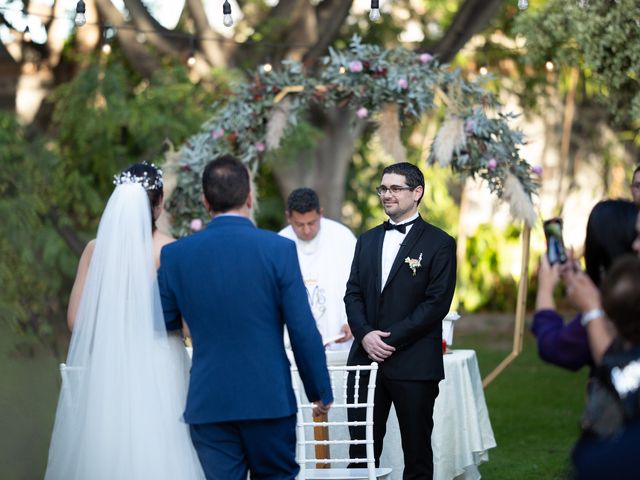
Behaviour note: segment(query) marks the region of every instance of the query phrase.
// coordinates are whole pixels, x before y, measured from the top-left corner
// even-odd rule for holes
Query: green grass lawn
[[[585,388],[588,372],[586,368],[576,373],[543,363],[538,357],[535,342],[530,333],[526,332],[523,353],[484,390],[497,445],[489,454],[489,462],[479,467],[483,478],[491,480],[562,479],[571,478],[569,457],[571,449],[579,433],[578,424],[585,400]],[[480,368],[483,377],[490,373],[511,350],[511,337],[483,332],[479,334],[464,334],[456,332],[454,348],[470,348],[477,351]]]
[[[46,465],[48,449],[60,384],[58,369],[58,361],[50,354],[39,350],[35,351],[33,356],[26,358],[15,354],[13,347],[17,339],[3,319],[0,323],[0,376],[2,383],[0,390],[0,476],[3,480],[39,480],[43,478]]]
[[[578,420],[583,407],[587,370],[575,373],[545,364],[538,358],[534,342],[530,334],[526,333],[523,353],[484,391],[497,444],[489,453],[489,462],[479,467],[483,478],[491,480],[564,479],[569,477],[569,452],[578,435]],[[15,339],[0,322],[0,376],[2,383],[0,394],[0,417],[2,421],[0,437],[0,477],[4,480],[35,480],[43,477],[59,386],[57,360],[39,351],[33,358],[17,358],[11,354],[11,344]],[[486,376],[511,351],[511,337],[505,333],[497,334],[486,329],[476,333],[456,332],[454,348],[468,348],[476,350],[482,375]]]

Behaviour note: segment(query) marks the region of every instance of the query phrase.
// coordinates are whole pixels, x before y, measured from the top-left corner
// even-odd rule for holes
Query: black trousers
[[[438,381],[415,381],[393,380],[385,378],[383,371],[379,371],[377,377],[374,404],[374,447],[376,466],[378,466],[383,448],[383,441],[386,431],[386,424],[392,403],[398,417],[404,460],[403,480],[428,480],[433,478],[433,456],[431,444],[431,435],[433,428],[433,409],[436,398],[439,392]],[[364,421],[366,417],[365,407],[356,409],[348,409],[348,421]],[[366,458],[366,445],[350,445],[350,458]],[[359,382],[359,398],[364,404],[369,376],[361,374]],[[365,439],[365,426],[350,427],[350,439]],[[350,402],[354,397],[355,375],[351,372],[347,387],[347,396]],[[350,468],[366,467],[364,464],[349,464]]]

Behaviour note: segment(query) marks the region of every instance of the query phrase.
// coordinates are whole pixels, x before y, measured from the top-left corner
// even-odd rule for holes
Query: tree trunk
[[[351,112],[337,107],[329,111],[317,112],[319,117],[316,126],[325,131],[322,139],[314,150],[301,153],[293,162],[284,160],[274,165],[274,173],[283,198],[287,197],[292,190],[301,187],[308,187],[313,189],[317,192],[326,217],[341,220],[341,210],[345,195],[345,184],[349,167],[354,151],[355,142],[363,132],[366,123],[360,121],[356,122]]]

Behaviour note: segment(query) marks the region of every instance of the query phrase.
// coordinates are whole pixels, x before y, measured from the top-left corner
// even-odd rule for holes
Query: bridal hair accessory
[[[412,271],[413,276],[417,275],[416,274],[416,270],[421,267],[422,254],[421,252],[418,259],[413,259],[409,257],[405,259],[404,263],[407,263]]]
[[[162,170],[152,163],[150,164],[143,162],[143,164],[151,167],[156,170],[156,174],[155,178],[149,178],[147,172],[143,172],[142,176],[132,175],[130,171],[125,171],[119,174],[114,175],[113,183],[117,186],[119,185],[137,183],[143,186],[144,190],[158,190],[163,188],[163,174]]]

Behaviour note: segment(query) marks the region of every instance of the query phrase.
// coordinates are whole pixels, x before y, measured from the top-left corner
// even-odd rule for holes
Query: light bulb
[[[110,44],[107,43],[103,44],[101,51],[102,49],[103,54],[108,55],[111,53],[112,49]]]
[[[518,0],[518,8],[521,10],[526,10],[528,7],[528,0]]]
[[[196,61],[196,60],[195,56],[191,55],[188,59],[187,61],[187,65],[190,67],[193,67],[195,65]]]
[[[379,0],[371,0],[371,7],[369,16],[370,20],[374,22],[380,20]]]
[[[86,12],[86,8],[85,4],[83,0],[79,0],[76,6],[76,14],[74,20],[76,26],[80,27],[86,24],[86,18],[85,14]]]
[[[225,0],[224,4],[223,5],[223,22],[224,26],[229,27],[233,26],[233,19],[231,15],[231,6],[228,1],[229,0]]]
[[[75,22],[76,26],[80,27],[85,25],[86,23],[86,17],[84,13],[77,13],[75,17]]]

